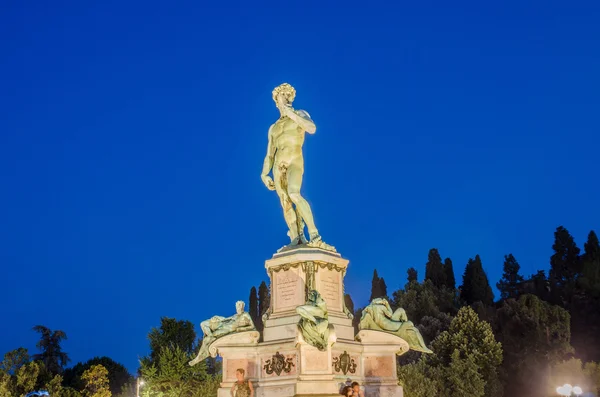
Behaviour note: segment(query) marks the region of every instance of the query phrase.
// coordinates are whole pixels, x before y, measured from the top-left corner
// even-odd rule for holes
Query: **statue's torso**
[[[276,148],[275,163],[287,162],[291,162],[297,159],[302,160],[302,146],[304,141],[305,133],[295,122],[287,117],[280,119],[273,125],[271,133],[273,142]]]

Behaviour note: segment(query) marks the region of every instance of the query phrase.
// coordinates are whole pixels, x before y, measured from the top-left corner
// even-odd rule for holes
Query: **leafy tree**
[[[123,365],[108,357],[95,357],[84,363],[79,363],[72,367],[65,370],[63,376],[63,384],[68,387],[72,387],[80,390],[84,388],[83,373],[95,365],[102,365],[108,372],[109,388],[112,394],[115,395],[121,394],[125,385],[133,381],[133,377]]]
[[[439,312],[438,305],[434,289],[435,288],[429,279],[422,283],[415,281],[408,283],[403,290],[398,290],[393,293],[392,304],[395,308],[401,307],[405,309],[408,318],[416,324],[419,324],[422,318],[426,316],[436,317]]]
[[[29,362],[30,358],[27,349],[22,347],[5,353],[3,361],[0,364],[0,371],[1,371],[9,375],[14,375],[18,369]]]
[[[414,281],[418,281],[418,273],[416,269],[412,267],[410,267],[407,271],[407,279],[408,283],[410,283]]]
[[[62,396],[63,392],[63,388],[62,384],[63,378],[62,376],[57,374],[50,381],[46,383],[44,389],[48,391],[51,397],[55,397]]]
[[[456,288],[456,284],[453,266],[452,260],[450,258],[446,258],[444,261],[444,267],[446,286],[448,289],[453,290]]]
[[[251,318],[256,327],[257,326],[259,322],[259,317],[258,297],[256,288],[253,286],[250,291],[249,300],[249,306],[248,311]]]
[[[595,297],[600,296],[600,243],[595,232],[592,230],[589,234],[586,242],[584,245],[584,253],[582,256],[582,285],[585,291]]]
[[[436,288],[441,288],[446,285],[446,273],[442,261],[440,254],[436,248],[429,249],[428,260],[426,264],[425,276],[425,280],[430,280]]]
[[[448,330],[450,326],[452,319],[450,315],[446,313],[441,312],[433,316],[424,316],[420,321],[418,328],[421,334],[426,342],[432,341],[444,331]]]
[[[26,364],[20,367],[17,372],[16,377],[16,389],[15,387],[16,394],[24,395],[35,390],[40,372],[41,366],[44,364],[33,361]]]
[[[398,368],[398,373],[399,383],[403,386],[403,391],[406,396],[419,397],[444,396],[444,391],[442,370],[428,364],[425,359],[418,360],[418,362],[400,366]]]
[[[573,350],[570,344],[570,317],[567,311],[559,307],[545,302],[533,295],[523,295],[518,300],[510,299],[503,301],[502,306],[497,310],[496,335],[503,346],[504,352],[503,370],[507,379],[505,393],[507,395],[547,396],[547,390],[538,386],[548,384],[550,366],[561,360]]]
[[[259,317],[258,324],[254,324],[256,325],[258,331],[262,333],[263,328],[264,330],[264,325],[262,320],[262,316],[266,313],[270,306],[270,302],[271,298],[270,295],[270,291],[266,283],[262,281],[259,287],[258,294],[258,305]]]
[[[83,393],[85,397],[111,397],[112,395],[109,388],[108,371],[105,367],[100,364],[97,364],[92,366],[83,373],[82,378],[85,383]]]
[[[184,320],[177,320],[173,318],[165,317],[161,317],[161,324],[159,328],[153,327],[148,335],[150,343],[150,360],[154,361],[158,359],[158,354],[163,347],[171,349],[178,348],[190,355],[194,352],[196,345],[196,334],[194,330],[194,325],[190,321]]]
[[[163,346],[157,354],[158,360],[150,365],[146,362],[142,361],[140,372],[146,383],[145,387],[141,389],[141,396],[146,397],[179,396],[195,396],[198,389],[202,387],[203,382],[212,379],[206,372],[206,363],[202,362],[192,367],[188,363],[193,357],[176,345],[175,349]]]
[[[67,336],[65,332],[61,330],[57,330],[53,331],[46,327],[41,325],[36,325],[33,330],[41,334],[41,338],[36,346],[42,352],[38,354],[33,355],[33,360],[39,360],[43,362],[47,370],[52,374],[61,374],[64,367],[70,360],[67,354],[62,351],[61,342],[67,339]]]
[[[12,387],[11,383],[12,380],[10,375],[0,370],[0,396],[5,397],[11,397],[12,395]]]
[[[509,254],[505,256],[503,268],[504,271],[501,280],[496,285],[501,294],[501,299],[506,299],[511,298],[516,299],[521,293],[522,283],[524,282],[524,278],[519,273],[520,265],[512,254]]]
[[[538,270],[537,273],[531,276],[526,284],[530,284],[525,290],[543,300],[548,301],[550,288],[549,281],[546,276],[545,272],[542,270]]]
[[[461,288],[461,298],[469,305],[479,301],[488,306],[493,304],[494,296],[486,274],[483,269],[480,257],[476,254],[475,259],[469,259],[463,277],[463,284]]]
[[[186,335],[186,338],[175,338],[182,342],[174,343],[171,338],[158,338],[157,340],[160,344],[154,343],[152,335],[157,333],[155,328],[149,334],[151,350],[149,357],[142,358],[139,372],[147,384],[139,391],[143,397],[169,397],[174,396],[198,397],[202,396],[201,392],[213,389],[218,376],[212,376],[207,373],[207,360],[190,367],[189,362],[197,353],[197,346],[191,351],[186,350],[189,340],[195,340],[195,334],[189,334],[187,325],[188,321],[175,322],[179,327],[179,332],[173,332]],[[164,333],[160,330],[159,334]]]
[[[554,253],[551,257],[550,262],[550,284],[553,302],[559,304],[564,305],[569,303],[573,295],[576,281],[581,272],[581,264],[579,256],[580,250],[576,245],[574,240],[570,233],[563,226],[559,226],[554,233],[555,239],[553,246]]]

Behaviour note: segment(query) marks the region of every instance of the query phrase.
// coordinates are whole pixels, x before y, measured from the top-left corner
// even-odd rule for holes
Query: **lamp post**
[[[569,384],[565,384],[565,385],[559,387],[558,386],[556,390],[559,395],[567,397],[570,397],[573,391],[573,387]]]
[[[136,380],[136,397],[140,397],[139,390],[140,392],[140,386],[143,386],[145,382],[138,377]]]

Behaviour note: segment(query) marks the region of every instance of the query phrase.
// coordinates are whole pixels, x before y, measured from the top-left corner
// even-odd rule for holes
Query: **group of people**
[[[346,397],[364,397],[364,392],[361,390],[360,385],[358,382],[352,382],[351,385],[346,385],[342,390],[341,394]]]

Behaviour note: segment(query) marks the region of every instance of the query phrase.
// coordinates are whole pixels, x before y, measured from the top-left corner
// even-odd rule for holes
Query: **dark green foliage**
[[[79,363],[72,367],[65,370],[63,377],[63,385],[67,387],[71,387],[78,390],[82,390],[86,383],[81,378],[84,372],[95,365],[101,365],[108,370],[109,389],[113,395],[116,395],[122,393],[124,386],[133,381],[133,377],[122,364],[116,362],[108,357],[95,357],[84,363]]]
[[[546,276],[545,272],[543,270],[539,270],[536,274],[532,275],[529,280],[525,282],[525,291],[537,296],[541,299],[547,301],[549,300],[550,286],[549,281]]]
[[[141,359],[140,375],[146,383],[140,393],[142,397],[156,397],[179,396],[199,397],[216,394],[216,385],[220,376],[211,376],[207,371],[207,364],[206,360],[194,366],[188,364],[197,352],[197,345],[193,342],[191,351],[189,350],[190,342],[195,340],[195,334],[192,327],[191,332],[188,325],[189,321],[179,321],[169,318],[167,322],[163,317],[160,328],[153,328],[148,337],[150,341],[150,355]]]
[[[261,334],[264,327],[264,325],[262,320],[262,316],[266,313],[270,306],[270,292],[269,288],[266,283],[262,281],[259,287],[258,294],[258,310],[259,316],[258,321],[255,325],[257,329]]]
[[[259,323],[259,315],[258,300],[257,291],[255,287],[253,286],[250,291],[249,300],[249,306],[248,311],[251,318],[256,327]]]
[[[387,286],[383,277],[382,276],[379,280],[379,285],[380,297],[384,297],[387,298]]]
[[[516,395],[531,396],[548,396],[547,391],[543,385],[548,385],[551,365],[561,360],[573,351],[570,344],[570,316],[566,310],[543,301],[533,295],[522,295],[519,300],[509,299],[505,300],[497,311],[496,334],[504,349],[504,357],[503,370],[507,379],[505,395],[510,396]]]
[[[449,314],[440,312],[434,316],[423,316],[419,324],[418,328],[422,335],[426,343],[431,342],[443,332],[449,329],[452,318]]]
[[[404,308],[409,319],[418,325],[423,317],[427,316],[437,318],[440,313],[456,313],[455,306],[455,292],[444,288],[440,289],[436,288],[430,280],[427,280],[422,283],[415,281],[408,283],[403,290],[398,290],[394,292],[391,302],[392,306],[396,308],[400,307]]]
[[[15,375],[16,371],[21,367],[26,364],[30,361],[30,357],[26,348],[21,347],[19,348],[5,353],[3,360],[0,364],[0,371],[10,375]]]
[[[453,290],[456,288],[456,284],[453,266],[452,260],[450,258],[446,258],[444,261],[444,267],[446,286],[448,289]]]
[[[153,327],[148,335],[150,342],[150,359],[153,363],[158,359],[158,355],[163,347],[170,349],[178,348],[187,354],[193,354],[196,346],[196,335],[193,323],[186,320],[177,320],[173,318],[166,317],[162,317],[160,328]]]
[[[479,301],[488,306],[493,304],[494,296],[486,274],[483,269],[480,257],[476,254],[475,259],[469,259],[463,277],[463,284],[461,288],[461,298],[469,305]]]
[[[355,310],[354,315],[352,322],[354,329],[355,336],[358,333],[359,329],[359,324],[362,316],[363,310],[363,308],[359,308]]]
[[[554,304],[568,305],[574,293],[575,285],[577,279],[581,272],[581,262],[579,256],[580,250],[576,245],[574,240],[570,233],[563,226],[559,226],[554,233],[555,239],[553,246],[554,253],[551,257],[550,262],[550,271],[549,276],[551,292],[551,298]]]
[[[32,328],[41,335],[39,342],[36,345],[41,352],[41,353],[33,355],[33,360],[39,360],[43,362],[46,369],[52,374],[61,374],[65,366],[70,360],[67,354],[62,351],[61,342],[67,339],[67,336],[65,332],[61,330],[57,330],[53,331],[46,327],[41,325],[38,325]]]
[[[408,283],[410,283],[414,281],[418,281],[418,274],[417,270],[412,267],[407,270],[407,279]]]
[[[428,260],[426,264],[425,276],[425,280],[431,280],[431,281],[435,287],[440,288],[446,286],[446,273],[442,261],[440,254],[436,248],[429,249]]]
[[[511,298],[516,299],[522,294],[522,283],[524,282],[524,278],[519,273],[520,269],[520,265],[512,254],[505,255],[503,270],[503,275],[500,281],[496,285],[501,294],[501,299],[506,299]]]
[[[369,301],[371,301],[376,298],[385,297],[387,294],[387,290],[386,292],[382,291],[382,282],[378,275],[377,271],[378,270],[374,269],[373,278],[372,277],[371,295],[369,299]],[[383,282],[383,285],[385,285],[385,282]]]
[[[354,312],[354,303],[350,295],[346,293],[344,296],[344,302],[345,306],[349,312],[353,314]]]
[[[424,354],[418,362],[400,367],[398,373],[400,383],[404,386],[406,395],[427,397],[432,396],[455,397],[489,396],[498,397],[502,396],[502,388],[499,379],[499,366],[502,361],[502,351],[501,344],[496,341],[490,325],[478,318],[476,313],[468,306],[460,310],[457,315],[451,322],[448,330],[440,333],[431,346],[435,354],[431,356]]]
[[[589,234],[586,242],[584,245],[584,253],[582,256],[582,275],[581,284],[585,292],[595,297],[600,297],[600,244],[596,233],[592,230]]]

